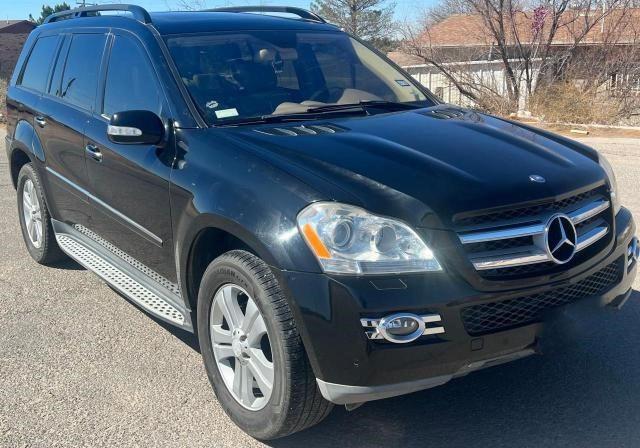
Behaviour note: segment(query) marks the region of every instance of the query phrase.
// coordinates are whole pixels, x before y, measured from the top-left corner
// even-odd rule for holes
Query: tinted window
[[[64,69],[66,58],[67,53],[71,39],[70,37],[65,39],[56,59],[55,66],[48,90],[48,93],[56,96],[60,96],[61,92],[61,80]]]
[[[326,105],[358,104],[362,101],[388,101],[431,105],[431,101],[424,95],[412,79],[406,77],[368,48],[344,33],[327,33],[264,31],[245,31],[198,35],[170,36],[166,40],[183,82],[208,123],[215,124],[272,114],[305,113],[315,106]]]
[[[116,36],[111,53],[106,82],[103,110],[104,114],[109,116],[115,113],[130,110],[147,110],[160,115],[161,96],[154,72],[145,52],[138,43],[128,37]]]
[[[49,36],[38,39],[30,55],[24,71],[22,77],[21,85],[43,92],[45,89],[52,61],[55,55],[58,40],[58,36]]]
[[[94,104],[100,67],[106,36],[97,34],[80,34],[73,36],[69,51],[62,81],[62,90],[60,96],[70,103],[91,111]]]

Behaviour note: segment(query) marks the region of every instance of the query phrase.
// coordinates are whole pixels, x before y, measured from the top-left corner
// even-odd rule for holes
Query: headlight
[[[616,178],[612,167],[605,157],[599,153],[599,162],[600,166],[604,169],[607,175],[610,184],[612,205],[614,211],[614,215],[617,215],[618,211],[619,211],[621,206],[618,187]]]
[[[318,259],[325,272],[343,274],[378,274],[441,271],[441,267],[430,249],[410,227],[401,222],[371,214],[358,207],[330,202],[313,203],[298,214],[298,226],[307,243]]]

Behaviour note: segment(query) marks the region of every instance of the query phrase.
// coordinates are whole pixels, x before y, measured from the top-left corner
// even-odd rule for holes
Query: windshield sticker
[[[227,109],[216,111],[215,112],[216,117],[219,119],[233,117],[235,117],[239,115],[237,109],[233,108],[229,109]]]
[[[216,109],[219,105],[218,101],[212,100],[210,101],[209,101],[205,104],[206,108],[211,109]]]
[[[404,87],[410,87],[410,83],[405,80],[401,79],[400,80],[396,80],[396,83],[401,86]]]

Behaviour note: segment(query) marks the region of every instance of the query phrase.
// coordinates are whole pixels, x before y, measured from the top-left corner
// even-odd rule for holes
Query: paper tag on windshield
[[[219,119],[227,118],[231,117],[235,117],[239,115],[237,109],[235,108],[230,108],[232,109],[227,109],[216,111],[215,112],[216,117]]]
[[[404,87],[409,87],[410,85],[410,83],[405,80],[399,79],[401,80],[396,80],[396,83],[401,86]]]

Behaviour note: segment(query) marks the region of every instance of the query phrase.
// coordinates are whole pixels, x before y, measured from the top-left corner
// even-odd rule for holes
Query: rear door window
[[[39,92],[44,92],[50,71],[51,65],[56,52],[58,40],[58,36],[46,36],[38,39],[29,57],[24,70],[20,84],[21,85]]]
[[[47,92],[48,93],[55,96],[60,96],[61,90],[61,80],[64,69],[67,54],[70,42],[70,37],[63,37],[64,41],[61,46],[61,48],[58,53],[50,83]]]
[[[59,96],[69,103],[86,110],[92,110],[95,102],[100,66],[107,35],[101,34],[75,34],[72,38],[62,79],[61,90]]]
[[[160,115],[161,111],[161,91],[156,80],[155,73],[143,48],[135,41],[128,37],[117,35],[112,47],[107,74],[102,115],[110,116],[116,113],[131,110],[144,110],[153,112]]]

